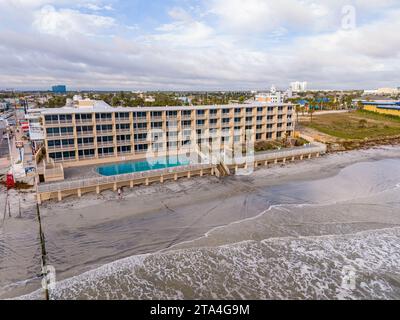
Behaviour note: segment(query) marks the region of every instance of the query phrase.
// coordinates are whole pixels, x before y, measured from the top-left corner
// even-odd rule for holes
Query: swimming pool
[[[126,174],[145,171],[161,169],[180,166],[186,165],[190,165],[190,160],[185,157],[180,156],[178,157],[164,157],[146,160],[140,161],[128,162],[122,163],[103,166],[97,168],[96,170],[100,175],[107,176]]]

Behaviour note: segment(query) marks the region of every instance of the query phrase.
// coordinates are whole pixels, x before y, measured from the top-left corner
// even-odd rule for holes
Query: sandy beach
[[[339,265],[356,252],[348,253],[350,245],[362,251],[364,239],[370,241],[370,251],[364,250],[363,261],[368,261],[380,255],[382,260],[396,257],[389,252],[399,246],[400,205],[398,201],[400,177],[400,147],[381,147],[373,149],[332,154],[316,159],[259,169],[249,176],[233,176],[220,179],[213,177],[197,178],[124,190],[124,200],[118,200],[115,192],[107,191],[99,195],[89,194],[80,198],[67,198],[62,203],[50,202],[42,204],[41,211],[49,262],[57,271],[58,288],[51,294],[53,298],[247,298],[390,298],[399,293],[399,281],[388,275],[400,270],[398,261],[387,265],[386,290],[359,290],[356,294],[338,292],[339,266],[334,268],[321,264],[322,260],[337,259]],[[27,294],[40,288],[40,256],[33,194],[12,195],[12,218],[6,216],[0,230],[0,298],[11,298]],[[294,266],[305,260],[301,253],[305,246],[317,246],[320,255],[316,254],[301,265]],[[326,270],[324,283],[331,289],[325,290],[315,282],[322,281],[323,276],[315,274],[317,265]],[[365,283],[376,281],[372,262],[368,267],[369,276],[363,273]],[[168,282],[162,268],[163,262],[172,273]],[[217,271],[221,263],[226,267],[226,279]],[[310,275],[309,284],[301,282],[301,273]],[[279,287],[278,283],[293,283],[292,288]],[[76,283],[83,279],[90,281],[78,288]],[[29,298],[41,298],[42,294],[38,290]],[[211,273],[215,273],[214,286],[209,283]],[[257,269],[253,279],[249,278],[252,267]],[[4,208],[4,191],[0,199],[0,208]],[[273,261],[279,257],[286,257],[285,262]],[[20,197],[22,214],[18,217]],[[132,287],[133,279],[139,287]],[[237,262],[244,273],[239,273]],[[386,240],[387,249],[381,249]],[[374,247],[373,240],[381,244]],[[235,267],[239,274],[232,274]]]

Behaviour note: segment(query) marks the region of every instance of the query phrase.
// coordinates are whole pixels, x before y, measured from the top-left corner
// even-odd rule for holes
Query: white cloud
[[[293,80],[307,80],[315,87],[359,88],[397,85],[400,68],[400,37],[398,37],[400,9],[399,4],[389,0],[375,3],[375,7],[365,0],[353,0],[357,7],[363,5],[363,13],[357,8],[357,16],[373,10],[380,15],[351,31],[340,30],[341,5],[348,0],[302,1],[288,0],[272,1],[250,0],[207,0],[204,10],[187,8],[173,7],[166,12],[172,21],[162,22],[154,30],[145,30],[140,36],[136,35],[141,25],[130,27],[117,24],[115,19],[101,14],[114,15],[119,8],[115,5],[113,11],[104,12],[95,9],[103,7],[104,2],[75,1],[74,6],[67,9],[54,1],[32,0],[30,5],[34,2],[43,4],[24,12],[23,18],[6,10],[0,10],[0,18],[14,18],[14,27],[0,28],[0,63],[2,67],[0,78],[0,87],[20,86],[45,87],[62,80],[71,87],[81,88],[174,89],[231,89],[268,87],[272,82],[283,87]],[[84,14],[76,9],[92,2],[92,14]],[[117,35],[109,38],[92,36],[110,34],[110,30]],[[270,37],[280,38],[275,42],[269,42]],[[27,29],[23,31],[16,29],[21,25]]]
[[[93,35],[97,33],[101,30],[115,26],[115,21],[113,18],[92,14],[84,14],[78,11],[69,9],[64,9],[56,10],[53,6],[47,5],[34,14],[33,26],[40,32],[52,35],[66,37],[72,34],[78,34]]]

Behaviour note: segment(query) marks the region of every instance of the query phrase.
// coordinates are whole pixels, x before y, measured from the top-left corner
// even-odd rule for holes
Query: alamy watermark
[[[342,8],[342,12],[341,27],[342,29],[347,31],[354,30],[357,26],[357,21],[356,8],[351,5],[347,5]]]

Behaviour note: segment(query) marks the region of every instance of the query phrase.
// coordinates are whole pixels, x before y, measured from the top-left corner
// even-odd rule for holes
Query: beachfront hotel
[[[294,130],[294,106],[285,103],[273,104],[260,103],[204,106],[148,107],[112,107],[102,101],[81,100],[63,108],[47,109],[41,112],[44,135],[44,143],[46,150],[46,160],[61,163],[65,167],[77,166],[143,159],[148,151],[153,151],[159,153],[167,153],[172,150],[182,153],[194,144],[200,145],[208,142],[209,137],[217,136],[222,146],[232,147],[236,144],[245,143],[246,133],[251,132],[253,141],[278,139],[293,136]]]

